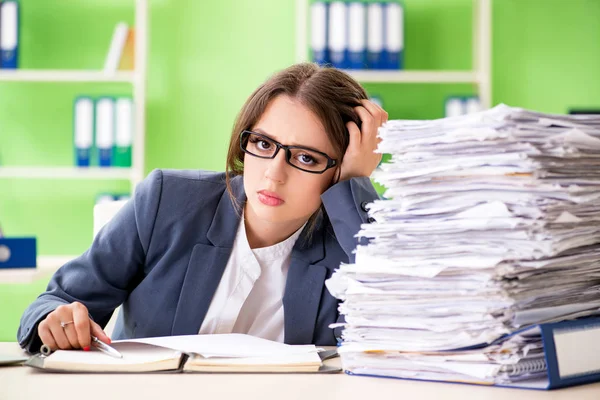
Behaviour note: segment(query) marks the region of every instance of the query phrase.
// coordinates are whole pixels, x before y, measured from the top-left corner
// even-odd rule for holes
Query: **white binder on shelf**
[[[348,10],[348,63],[347,68],[352,69],[366,69],[366,28],[366,6],[363,2],[353,1],[347,4]]]
[[[463,99],[460,97],[455,96],[451,96],[445,99],[445,117],[447,118],[452,117],[456,117],[465,114],[465,109]]]
[[[387,2],[384,7],[384,40],[383,63],[383,69],[403,69],[404,65],[403,58],[404,54],[404,10],[401,4],[396,2]]]
[[[18,66],[19,40],[19,3],[16,1],[0,1],[0,68],[7,69],[16,69]]]
[[[369,3],[367,6],[367,63],[368,69],[383,69],[384,65],[383,55],[384,47],[384,26],[383,3]]]
[[[119,22],[115,27],[112,38],[109,50],[107,56],[105,60],[104,71],[107,74],[113,74],[117,71],[119,64],[126,42],[129,29],[128,25],[123,22]]]
[[[313,62],[323,65],[328,63],[327,46],[328,7],[326,2],[318,1],[311,5],[310,9],[311,17],[311,35],[310,39]]]
[[[112,166],[113,150],[115,134],[115,99],[108,97],[102,97],[96,100],[95,131],[95,139],[96,157],[99,167],[108,167]]]
[[[470,97],[468,97],[464,100],[465,104],[464,106],[466,115],[467,114],[471,114],[476,113],[482,110],[481,103],[478,97],[474,96]]]
[[[80,96],[74,100],[74,120],[73,129],[75,160],[75,165],[81,167],[86,167],[90,166],[90,162],[94,133],[94,102],[90,97]]]
[[[120,167],[131,167],[132,163],[132,148],[134,132],[133,118],[134,114],[133,100],[129,97],[121,97],[116,100],[116,105],[115,109],[116,113],[115,134],[115,143],[113,157],[113,165]]]
[[[330,63],[337,68],[347,68],[348,64],[347,59],[347,8],[345,2],[339,1],[334,1],[329,5],[328,26],[328,44]]]

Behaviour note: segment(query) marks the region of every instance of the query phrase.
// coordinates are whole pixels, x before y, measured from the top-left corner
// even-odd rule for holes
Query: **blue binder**
[[[311,13],[311,24],[310,45],[312,53],[312,61],[323,66],[328,63],[327,49],[328,23],[328,5],[323,1],[317,1],[311,5],[310,11]]]
[[[0,27],[1,31],[0,36],[0,68],[7,69],[16,69],[18,65],[19,28],[19,3],[14,0],[7,0],[0,2]]]
[[[397,2],[387,2],[383,8],[384,20],[384,44],[382,66],[385,69],[393,69],[395,70],[404,68],[404,10],[402,5]]]
[[[348,50],[347,43],[347,8],[345,3],[341,1],[335,1],[329,4],[328,15],[328,40],[329,60],[334,67],[339,68],[348,68],[347,54]]]
[[[0,269],[7,268],[36,268],[36,238],[25,237],[23,238],[0,238]]]
[[[546,377],[505,384],[496,384],[491,386],[544,390],[548,390],[600,381],[600,317],[589,317],[581,319],[534,325],[511,334],[514,335],[539,329],[542,338],[547,375]],[[539,361],[528,366],[522,366],[534,372],[539,368]],[[450,381],[454,383],[479,384],[475,382]],[[485,345],[468,347],[472,349],[487,346]],[[367,375],[354,373],[346,371],[350,375]],[[495,342],[500,342],[507,337],[502,337]]]
[[[368,69],[384,69],[385,64],[383,55],[384,49],[384,4],[377,2],[375,3],[369,3],[367,6],[367,65]]]
[[[115,99],[111,97],[99,97],[95,103],[95,113],[94,117],[95,125],[95,146],[96,153],[95,158],[100,167],[111,167],[113,163],[113,149],[115,141]]]
[[[84,96],[80,96],[74,99],[73,110],[73,138],[75,165],[79,167],[89,167],[91,157],[94,135],[94,102],[92,98]]]
[[[366,6],[364,3],[357,1],[352,1],[347,4],[348,30],[348,63],[347,68],[352,69],[367,69],[366,58],[366,31],[367,27],[366,22]]]

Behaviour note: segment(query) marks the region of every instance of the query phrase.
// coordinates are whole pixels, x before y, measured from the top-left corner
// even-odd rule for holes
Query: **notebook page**
[[[189,335],[161,337],[133,339],[122,341],[114,341],[113,344],[123,342],[145,343],[172,349],[187,353],[192,353],[199,354],[205,357],[259,357],[281,355],[279,356],[317,352],[315,345],[289,345],[243,334],[214,334],[212,335]]]

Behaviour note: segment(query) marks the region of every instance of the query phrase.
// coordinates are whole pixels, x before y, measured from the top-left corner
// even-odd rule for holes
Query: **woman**
[[[381,156],[375,153],[377,128],[387,120],[387,113],[369,101],[363,88],[342,71],[306,63],[295,65],[272,76],[251,95],[241,110],[232,133],[227,160],[227,173],[155,170],[137,188],[133,199],[99,232],[90,248],[83,255],[60,268],[52,278],[45,292],[29,306],[22,317],[18,335],[19,344],[31,352],[37,352],[43,343],[54,349],[89,348],[91,334],[110,344],[103,330],[116,307],[123,305],[115,327],[114,338],[123,338],[212,333],[244,333],[292,344],[333,345],[337,340],[329,325],[338,321],[337,301],[325,289],[324,282],[342,262],[350,262],[358,240],[353,237],[368,217],[364,205],[378,197],[368,178],[379,162]]]

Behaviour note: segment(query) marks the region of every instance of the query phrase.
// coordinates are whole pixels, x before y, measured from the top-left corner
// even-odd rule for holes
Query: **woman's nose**
[[[267,178],[280,183],[284,182],[286,177],[286,171],[289,165],[287,164],[285,150],[281,149],[276,155],[273,159],[268,159],[269,165],[264,173]]]

